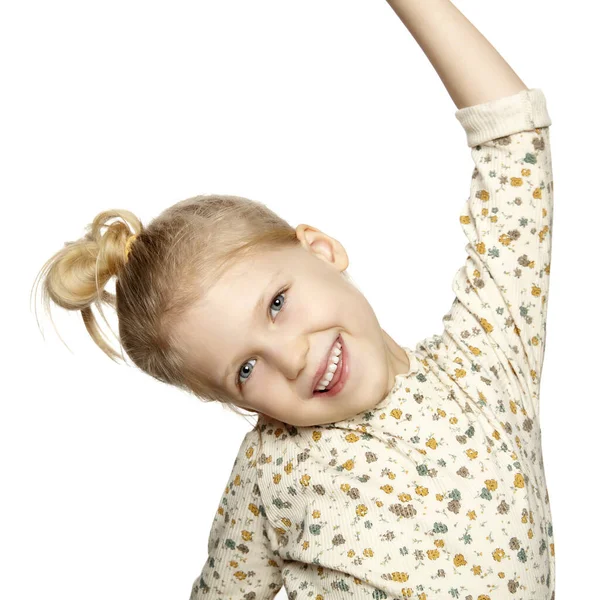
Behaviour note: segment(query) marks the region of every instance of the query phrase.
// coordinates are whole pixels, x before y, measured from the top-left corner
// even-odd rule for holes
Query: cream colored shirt
[[[376,407],[347,420],[325,425],[299,428],[261,417],[258,423],[264,445],[259,449],[259,431],[250,431],[243,440],[212,526],[205,565],[193,584],[191,599],[272,599],[283,585],[290,600],[392,599],[437,600],[554,600],[555,573],[553,528],[543,465],[539,416],[539,390],[545,344],[551,252],[553,185],[549,132],[550,119],[542,90],[532,89],[494,101],[458,110],[454,115],[465,129],[474,164],[469,197],[458,216],[467,240],[465,261],[452,281],[455,300],[443,320],[443,333],[422,339],[414,349],[403,347],[410,359],[410,372],[397,376],[393,389]]]

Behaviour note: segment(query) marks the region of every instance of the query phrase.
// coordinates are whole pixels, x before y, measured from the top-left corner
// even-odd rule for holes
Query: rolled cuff
[[[543,127],[551,125],[551,120],[547,110],[545,95],[541,89],[535,88],[521,91],[515,94],[457,110],[455,116],[466,131],[468,147],[473,147],[487,141],[522,131]]]

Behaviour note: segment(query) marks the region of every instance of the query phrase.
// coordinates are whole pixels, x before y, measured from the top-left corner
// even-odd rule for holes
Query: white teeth
[[[318,385],[317,390],[324,390],[327,386],[332,380],[335,374],[340,358],[342,352],[341,345],[338,341],[334,346],[325,374],[323,378]]]

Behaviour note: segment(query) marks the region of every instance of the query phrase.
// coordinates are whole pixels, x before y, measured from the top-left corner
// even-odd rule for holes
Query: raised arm
[[[458,109],[488,102],[517,93],[528,88],[490,43],[464,15],[448,0],[386,0],[413,36],[428,58]]]

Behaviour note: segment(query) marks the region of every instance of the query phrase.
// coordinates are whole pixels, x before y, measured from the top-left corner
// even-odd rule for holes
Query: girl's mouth
[[[349,375],[349,360],[348,351],[341,334],[338,339],[338,340],[341,345],[341,353],[339,356],[340,360],[329,388],[323,392],[315,391],[313,393],[313,397],[331,397],[337,395],[344,387]]]

